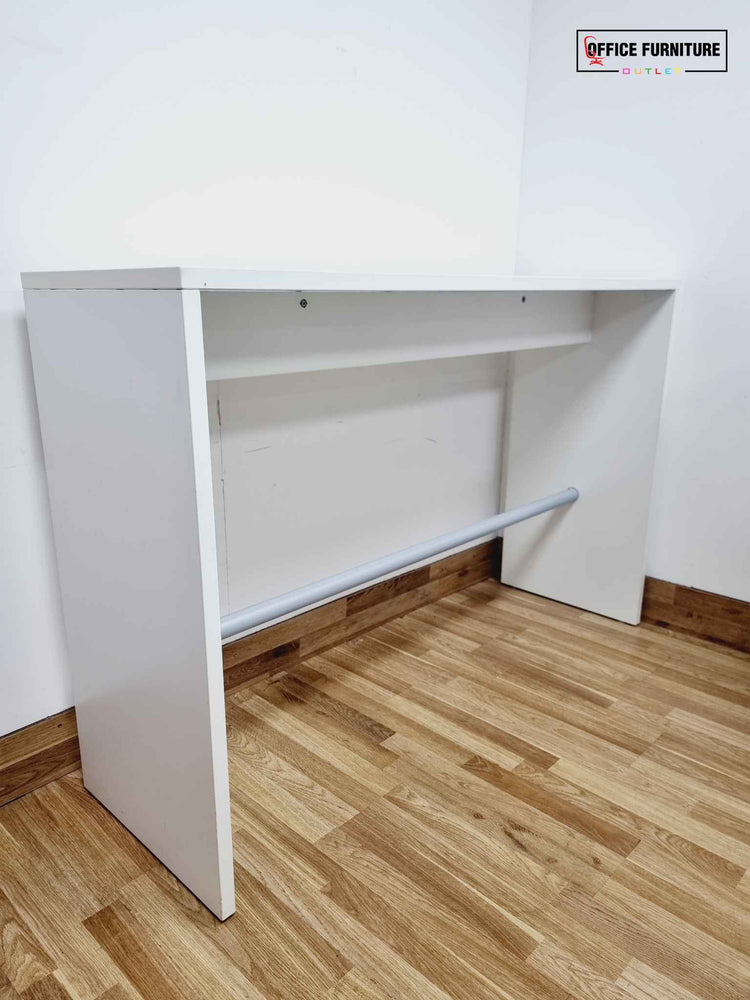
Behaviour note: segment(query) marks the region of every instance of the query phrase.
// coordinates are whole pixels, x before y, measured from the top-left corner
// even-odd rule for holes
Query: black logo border
[[[640,33],[663,33],[676,34],[682,32],[686,33],[703,32],[712,32],[716,33],[723,32],[725,36],[725,68],[720,70],[712,69],[684,69],[684,73],[728,73],[728,29],[699,29],[695,28],[687,29],[610,29],[596,29],[600,32],[615,32],[635,34]],[[597,33],[592,29],[576,29],[576,72],[580,73],[597,75],[603,73],[620,73],[618,69],[581,69],[579,62],[580,47],[579,42],[579,36],[583,33]]]

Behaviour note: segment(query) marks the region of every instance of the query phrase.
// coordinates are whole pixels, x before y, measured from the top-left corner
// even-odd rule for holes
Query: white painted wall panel
[[[0,734],[11,731],[72,705],[72,687],[67,667],[56,563],[48,503],[46,480],[26,328],[23,316],[23,298],[21,292],[0,293]]]
[[[222,0],[212,6],[193,0],[176,5],[166,0],[136,0],[113,11],[94,0],[41,1],[8,6],[2,43],[0,133],[13,154],[0,163],[0,182],[8,208],[3,234],[4,268],[13,281],[18,269],[182,264],[336,269],[342,265],[388,271],[485,271],[513,269],[530,0],[426,0],[315,4],[294,0],[267,4]]]
[[[652,576],[750,601],[750,391],[750,286],[747,275],[750,205],[747,194],[747,165],[750,160],[748,81],[738,56],[750,47],[750,21],[746,0],[717,0],[709,6],[682,0],[603,5],[592,0],[535,0],[528,82],[518,269],[547,273],[678,274],[681,282],[669,360],[654,495],[647,572]],[[721,27],[729,31],[729,72],[630,77],[608,74],[596,79],[574,72],[574,31],[586,28],[635,28]]]
[[[20,270],[175,265],[338,270],[485,273],[513,270],[531,0],[458,0],[319,5],[287,0],[272,5],[223,0],[216,4],[136,0],[117,9],[92,0],[40,1],[7,7],[0,47],[0,134],[7,156],[0,157],[0,182],[5,204],[0,243],[0,289],[14,290],[9,335],[0,324],[0,336],[15,338],[24,318],[17,275]],[[0,521],[1,595],[0,734],[71,705],[70,683],[61,648],[57,586],[49,539],[49,515],[39,491],[43,472],[37,454],[22,473],[14,456],[1,473],[14,479],[13,517]],[[0,379],[13,390],[0,399],[6,442],[17,433],[39,438],[24,351],[1,357]]]

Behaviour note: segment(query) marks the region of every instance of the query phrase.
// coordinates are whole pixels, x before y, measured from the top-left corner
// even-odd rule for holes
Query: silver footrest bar
[[[416,563],[550,510],[576,501],[579,496],[578,489],[571,487],[560,492],[512,509],[458,530],[444,534],[350,569],[226,615],[221,620],[221,639],[229,638],[365,584]]]

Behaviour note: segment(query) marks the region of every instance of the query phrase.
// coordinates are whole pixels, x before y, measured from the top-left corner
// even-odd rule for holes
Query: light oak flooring
[[[750,656],[650,627],[631,628],[486,581],[411,613],[273,678],[260,679],[227,698],[238,911],[220,924],[82,788],[79,773],[68,775],[0,809],[0,1000],[238,998],[352,1000],[491,1000],[691,1000],[748,1000],[750,984]]]

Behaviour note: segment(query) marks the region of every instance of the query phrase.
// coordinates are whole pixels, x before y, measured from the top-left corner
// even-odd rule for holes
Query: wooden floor
[[[69,775],[0,809],[0,1000],[52,998],[174,1000],[185,998],[372,1000],[628,998],[632,1000],[748,999],[750,986],[750,657],[647,626],[634,629],[485,581],[306,662],[292,673],[256,682],[228,699],[238,913],[222,926],[82,789],[79,774]]]

